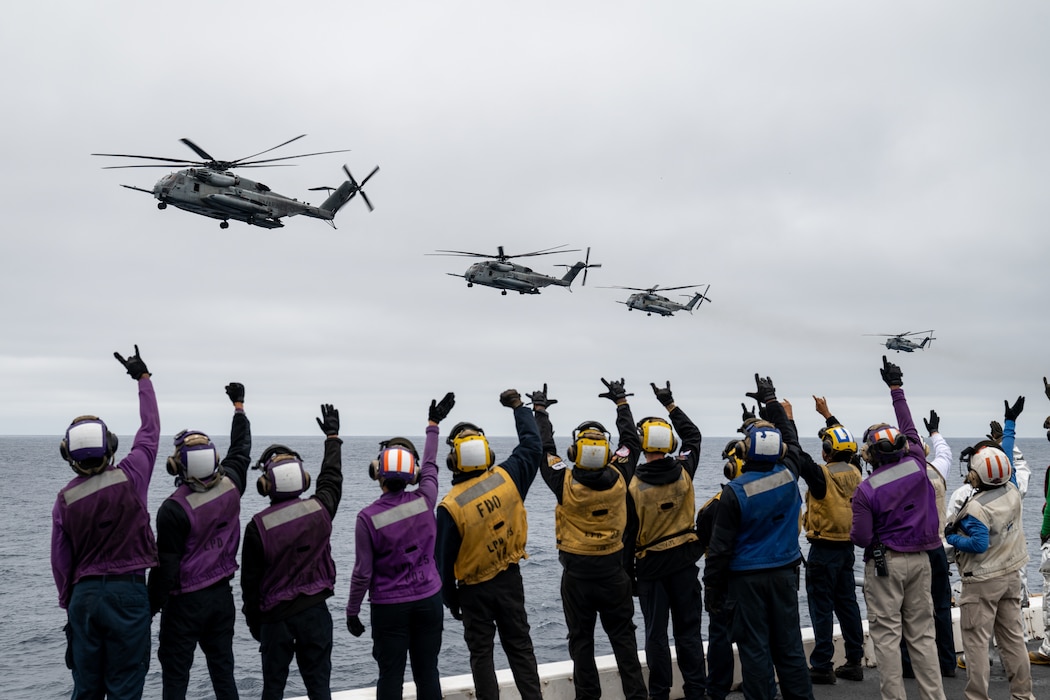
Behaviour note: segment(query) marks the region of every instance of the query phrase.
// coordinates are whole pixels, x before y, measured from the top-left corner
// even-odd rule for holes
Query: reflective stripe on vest
[[[371,520],[374,528],[378,530],[397,523],[425,512],[428,510],[426,500],[421,497],[410,501],[406,502],[384,511],[371,516]]]
[[[321,509],[322,505],[316,499],[301,500],[295,504],[267,514],[261,518],[262,524],[265,529],[270,530],[295,520],[309,515]]]
[[[63,496],[67,506],[72,504],[105,488],[120,484],[128,481],[127,475],[120,469],[110,469],[90,478],[86,481],[64,492]]]
[[[236,487],[227,477],[223,477],[215,487],[202,492],[192,492],[186,496],[186,501],[190,507],[194,510],[220,497]]]

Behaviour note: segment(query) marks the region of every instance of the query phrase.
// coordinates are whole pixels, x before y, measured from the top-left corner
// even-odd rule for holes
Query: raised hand
[[[900,367],[895,364],[888,361],[885,355],[883,357],[883,366],[880,371],[883,380],[890,388],[903,386],[903,374]]]
[[[330,404],[321,404],[321,410],[322,416],[316,419],[319,426],[326,436],[332,437],[338,436],[340,427],[339,411]]]
[[[547,397],[548,388],[545,382],[542,389],[526,394],[535,409],[545,409],[551,405],[558,403],[558,399],[552,399]]]
[[[665,407],[671,406],[674,402],[669,380],[666,383],[666,387],[657,387],[654,383],[650,383],[655,396],[660,403]]]
[[[746,393],[745,396],[753,399],[760,404],[764,404],[776,400],[776,391],[774,386],[770,377],[761,377],[757,372],[755,375],[756,391]]]
[[[599,394],[599,398],[606,398],[618,404],[622,402],[626,401],[626,397],[635,395],[632,393],[626,393],[624,385],[624,379],[607,381],[604,377],[600,379],[607,388],[607,391]]]
[[[757,419],[756,412],[756,407],[749,409],[747,407],[744,403],[741,403],[742,415],[742,421],[754,420]]]
[[[1004,400],[1004,414],[1005,420],[1011,420],[1015,421],[1023,411],[1025,400],[1025,396],[1019,396],[1013,405],[1014,406],[1010,406],[1007,400]]]
[[[815,409],[817,413],[826,419],[832,415],[827,405],[825,397],[819,397],[812,395],[815,402]]]
[[[500,393],[500,401],[501,405],[514,409],[523,405],[519,392],[515,389],[508,389]]]
[[[924,424],[929,435],[939,432],[939,416],[936,411],[931,409],[929,419],[923,418]]]
[[[144,375],[150,374],[149,370],[140,356],[139,348],[136,343],[134,353],[126,358],[122,357],[118,352],[114,352],[114,356],[125,368],[127,372],[133,379],[137,381]]]
[[[440,423],[448,414],[454,406],[455,402],[454,392],[447,392],[440,402],[432,399],[428,412],[428,420],[435,423]]]
[[[243,403],[245,396],[245,388],[243,384],[235,382],[232,382],[225,386],[225,391],[232,403]]]

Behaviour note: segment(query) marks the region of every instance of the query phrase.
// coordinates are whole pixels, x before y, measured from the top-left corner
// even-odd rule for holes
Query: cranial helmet
[[[567,457],[578,467],[584,469],[597,470],[606,466],[611,456],[610,435],[601,423],[593,421],[587,421],[579,425],[573,432],[573,439],[567,450]]]
[[[380,451],[375,460],[369,465],[369,474],[372,479],[391,480],[399,480],[409,484],[414,484],[418,480],[419,466],[419,458],[414,444],[406,438],[396,437],[380,442]]]
[[[168,473],[177,477],[177,483],[185,483],[193,490],[199,492],[206,491],[219,483],[223,473],[220,464],[220,457],[217,449],[206,434],[198,431],[183,430],[174,437],[174,453],[167,459],[166,466]]]
[[[467,472],[482,471],[492,466],[495,462],[495,456],[481,428],[471,423],[462,422],[455,425],[447,438],[446,443],[452,448],[446,460],[447,467],[454,471]]]
[[[900,455],[907,449],[907,438],[896,428],[885,423],[871,425],[864,433],[864,445],[861,451],[862,460],[877,466],[888,462]]]
[[[75,418],[70,424],[60,445],[60,453],[78,475],[89,476],[100,473],[111,463],[118,445],[117,436],[109,431],[105,423],[96,416],[86,415]]]
[[[755,461],[777,462],[786,455],[787,447],[780,432],[771,422],[760,420],[750,424],[744,438],[740,443],[741,458],[746,462]]]
[[[674,452],[678,446],[677,438],[670,423],[658,417],[648,417],[636,424],[642,441],[642,451],[647,452],[657,452],[667,454]]]
[[[310,486],[310,476],[303,467],[301,457],[298,453],[283,445],[275,444],[267,448],[260,457],[255,467],[264,473],[257,479],[257,488],[261,496],[267,496],[276,501],[286,500],[297,497]]]
[[[828,428],[822,428],[818,433],[818,438],[821,438],[823,452],[830,457],[839,453],[855,454],[858,450],[858,446],[854,436],[844,427],[840,425],[836,425]]]
[[[744,451],[742,440],[733,439],[728,442],[722,452],[722,458],[726,460],[723,469],[723,473],[726,479],[731,480],[736,478],[741,475],[744,463],[741,455]]]
[[[969,469],[985,487],[994,487],[1001,486],[1009,481],[1013,472],[1012,465],[1008,457],[1000,448],[990,445],[979,445],[970,458]]]

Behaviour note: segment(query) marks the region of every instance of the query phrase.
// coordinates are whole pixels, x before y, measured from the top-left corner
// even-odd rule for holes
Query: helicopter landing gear
[[[226,229],[230,226],[229,225],[228,221],[224,220],[220,222],[220,228],[222,229]]]
[[[651,316],[651,312],[649,312],[648,311],[647,316]]]
[[[467,287],[470,288],[474,286],[472,282],[468,282]]]
[[[166,202],[160,201],[162,202],[158,202],[157,207],[159,210],[163,210],[167,208],[167,206],[168,206]]]
[[[507,295],[507,291],[505,290],[501,290],[501,295]]]

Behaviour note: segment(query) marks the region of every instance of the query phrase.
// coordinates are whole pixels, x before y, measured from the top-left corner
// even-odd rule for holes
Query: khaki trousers
[[[927,552],[904,553],[887,550],[886,555],[889,576],[881,577],[876,575],[873,560],[865,563],[864,593],[869,623],[869,634],[872,640],[880,676],[880,688],[882,700],[906,700],[900,645],[902,636],[907,644],[920,694],[922,700],[945,700],[935,642],[933,602],[930,595],[931,571]]]
[[[964,581],[959,601],[962,638],[966,661],[968,679],[965,694],[966,700],[987,700],[990,670],[988,647],[993,632],[998,645],[999,654],[1010,680],[1011,699],[1016,700],[1034,700],[1031,670],[1021,622],[1021,580],[1015,571],[992,579],[976,582]]]

